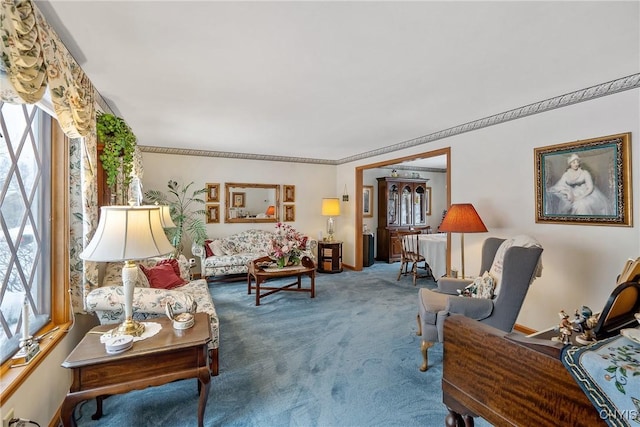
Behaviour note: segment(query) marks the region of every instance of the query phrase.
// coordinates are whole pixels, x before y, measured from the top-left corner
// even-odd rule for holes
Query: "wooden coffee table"
[[[113,329],[115,325],[103,325],[93,328],[80,342],[61,365],[73,370],[73,380],[70,390],[62,404],[61,415],[64,426],[76,426],[73,416],[74,408],[79,402],[98,397],[98,407],[94,419],[99,418],[102,414],[102,397],[165,384],[179,379],[196,378],[199,382],[198,426],[203,426],[203,419],[208,396],[211,375],[208,362],[208,342],[211,340],[208,313],[196,313],[194,327],[184,330],[175,330],[169,318],[160,318],[149,320],[161,324],[162,328],[159,333],[151,337],[134,343],[132,348],[122,353],[113,355],[106,353],[105,346],[100,341],[100,334]]]
[[[285,267],[280,269],[276,268],[264,268],[260,265],[272,260],[268,257],[264,257],[251,261],[248,265],[247,284],[248,282],[248,294],[252,294],[252,290],[256,290],[256,300],[255,305],[259,307],[261,298],[280,291],[308,292],[311,294],[311,298],[315,298],[315,274],[316,268],[314,263],[309,257],[303,257],[300,266]],[[261,285],[268,280],[286,277],[297,277],[296,282],[279,287],[267,286]],[[302,276],[308,276],[311,282],[309,288],[302,288],[301,283]],[[254,278],[255,280],[255,286],[251,285]],[[268,292],[260,292],[264,290]]]

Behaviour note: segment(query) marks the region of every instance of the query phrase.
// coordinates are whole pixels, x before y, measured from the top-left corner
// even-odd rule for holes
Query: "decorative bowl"
[[[105,342],[105,349],[107,353],[112,354],[116,354],[125,351],[129,349],[133,346],[133,336],[129,335],[122,335],[110,338]]]
[[[189,313],[180,313],[173,318],[173,325],[174,329],[177,329],[181,330],[191,328],[194,324],[194,316]]]

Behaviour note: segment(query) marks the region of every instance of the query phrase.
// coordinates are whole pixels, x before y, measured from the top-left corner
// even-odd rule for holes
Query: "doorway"
[[[445,207],[450,206],[451,196],[451,176],[450,147],[440,149],[384,161],[356,167],[355,172],[356,212],[355,219],[355,261],[354,270],[359,271],[363,270],[363,241],[362,237],[363,223],[363,178],[365,170],[387,167],[404,165],[407,166],[418,160],[434,158],[440,156],[444,156],[446,165],[445,176]],[[447,273],[450,269],[450,235],[447,235],[447,249],[446,253]],[[375,200],[380,196],[377,193]]]

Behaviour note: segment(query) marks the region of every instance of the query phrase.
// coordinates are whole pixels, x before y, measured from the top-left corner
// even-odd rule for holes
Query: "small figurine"
[[[394,177],[398,177],[398,173],[396,169],[392,169],[391,176]]]
[[[573,330],[572,324],[569,319],[569,315],[562,309],[558,314],[561,320],[558,326],[553,330],[558,331],[560,335],[551,339],[555,341],[560,341],[564,344],[570,344],[570,338],[572,334]]]
[[[588,306],[582,306],[580,309],[576,309],[575,313],[574,326],[573,330],[580,333],[576,337],[576,341],[581,344],[586,345],[595,341],[595,337],[593,331],[598,319],[597,316],[593,316],[592,310]]]

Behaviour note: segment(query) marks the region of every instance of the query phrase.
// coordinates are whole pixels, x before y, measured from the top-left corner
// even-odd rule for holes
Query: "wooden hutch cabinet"
[[[422,178],[378,177],[378,196],[377,259],[382,261],[395,262],[401,260],[401,247],[396,232],[426,227],[427,221],[426,209],[427,205],[427,180]]]

